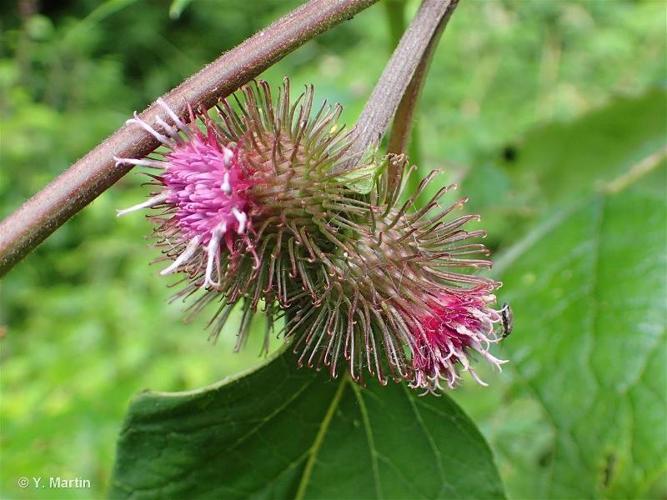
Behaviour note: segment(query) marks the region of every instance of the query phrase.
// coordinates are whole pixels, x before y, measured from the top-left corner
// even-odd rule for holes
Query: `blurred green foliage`
[[[140,216],[116,219],[114,209],[131,205],[146,195],[139,176],[132,173],[60,229],[0,282],[1,444],[0,496],[31,498],[15,486],[18,476],[59,476],[91,479],[93,490],[43,490],[44,498],[102,496],[107,487],[117,433],[131,396],[145,388],[167,391],[197,388],[259,362],[260,337],[241,354],[233,354],[234,331],[231,326],[215,346],[207,342],[204,317],[184,325],[181,304],[167,304],[171,291],[148,263],[159,254],[145,241],[151,226]],[[659,134],[661,123],[650,111],[664,102],[650,99],[651,92],[666,85],[665,6],[660,1],[604,0],[547,2],[540,0],[472,0],[461,3],[451,20],[432,65],[418,116],[421,169],[446,168],[449,179],[462,180],[465,193],[477,196],[472,205],[486,218],[490,245],[502,249],[545,208],[553,191],[572,188],[550,183],[550,176],[559,176],[558,165],[544,167],[540,178],[513,173],[514,158],[531,163],[541,155],[522,150],[524,136],[543,156],[568,147],[559,135],[549,143],[549,130],[601,106],[621,100],[645,99],[652,123],[630,112],[627,131],[649,128]],[[4,216],[123,123],[133,110],[139,110],[217,56],[297,4],[294,0],[259,1],[203,0],[170,3],[128,0],[45,2],[20,0],[3,4],[0,25],[0,218]],[[342,102],[345,122],[352,124],[385,64],[392,43],[385,11],[376,6],[301,48],[262,75],[273,84],[289,74],[295,88],[314,82],[319,99]],[[491,416],[497,389],[466,388],[458,397],[469,412],[492,423],[499,417]],[[515,427],[531,430],[536,408],[520,398],[512,412]],[[573,145],[587,138],[586,121],[568,138]],[[653,151],[639,144],[630,163]],[[608,163],[593,164],[596,158],[576,168],[605,169]],[[605,143],[589,138],[590,147],[604,151]],[[528,139],[536,134],[546,136],[542,143]],[[409,1],[408,14],[418,6]]]

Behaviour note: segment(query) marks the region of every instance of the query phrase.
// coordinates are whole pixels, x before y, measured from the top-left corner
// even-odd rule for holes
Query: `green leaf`
[[[172,0],[169,10],[169,17],[172,19],[179,19],[182,13],[193,0]]]
[[[625,189],[612,193],[602,193],[554,215],[511,249],[499,263],[505,285],[503,296],[513,304],[516,330],[505,345],[516,373],[514,391],[522,393],[542,411],[544,428],[539,438],[543,443],[530,459],[517,466],[504,434],[498,432],[491,442],[498,443],[500,462],[510,494],[519,498],[629,498],[664,497],[667,466],[667,434],[664,430],[664,416],[667,409],[667,346],[665,340],[667,281],[667,206],[664,193],[667,169],[664,161],[653,173],[636,184],[612,183]],[[527,481],[522,472],[530,460],[537,476]]]
[[[556,207],[593,194],[612,179],[622,175],[645,158],[664,148],[667,143],[665,116],[667,109],[667,90],[653,89],[641,96],[619,98],[572,121],[550,123],[530,131],[520,140],[505,147],[502,155],[495,151],[492,158],[480,159],[464,180],[462,190],[471,200],[469,209],[482,215],[492,240],[500,238],[508,240],[525,233],[527,229]]]
[[[132,403],[119,439],[111,493],[111,498],[249,498],[504,498],[503,489],[488,446],[472,422],[448,397],[420,397],[403,385],[391,384],[385,388],[372,381],[367,388],[362,388],[345,379],[330,381],[326,375],[306,369],[298,369],[290,351],[247,375],[190,393],[142,393]]]
[[[664,147],[667,142],[665,123],[665,114],[667,110],[667,90],[655,89],[639,97],[621,98],[574,121],[567,123],[555,123],[535,130],[526,136],[524,145],[517,145],[517,161],[509,167],[517,184],[525,188],[530,186],[531,202],[537,206],[572,200],[584,194],[590,194],[612,179],[622,174],[644,158]]]

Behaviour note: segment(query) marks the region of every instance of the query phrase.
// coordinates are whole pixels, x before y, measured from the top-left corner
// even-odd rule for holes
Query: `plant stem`
[[[130,170],[130,165],[116,166],[113,157],[143,157],[158,146],[158,141],[149,134],[134,127],[124,126],[74,164],[0,223],[0,277],[4,274],[55,230],[112,185]],[[194,108],[210,108],[219,98],[229,94],[302,44],[373,4],[378,0],[310,0],[222,56],[164,96],[164,100],[180,117],[185,117],[188,105]],[[167,118],[162,110],[154,103],[141,114],[141,119],[154,124],[157,117]]]
[[[423,0],[417,13],[403,36],[381,76],[357,122],[355,129],[356,138],[349,152],[349,160],[339,165],[338,170],[343,171],[354,167],[367,153],[377,147],[406,92],[413,76],[428,50],[429,46],[434,47],[438,37],[459,0]],[[417,89],[421,88],[421,83],[417,82]]]
[[[420,165],[421,161],[419,146],[419,136],[417,126],[414,122],[414,117],[421,92],[423,88],[432,58],[448,19],[450,15],[445,15],[441,20],[427,47],[421,58],[413,76],[402,97],[395,114],[388,143],[387,150],[388,154],[403,154],[409,149],[409,154],[412,164]],[[408,180],[408,192],[411,193],[415,191],[419,182],[419,176],[411,176]],[[392,172],[390,179],[390,188],[400,177],[398,172]],[[420,206],[421,196],[417,198],[416,205]],[[455,5],[448,11],[451,13]]]
[[[388,153],[400,154],[404,152],[408,145],[413,123],[414,115],[420,94],[423,87],[431,60],[445,26],[448,17],[443,17],[432,37],[421,58],[412,78],[404,93],[396,111],[392,125],[391,133],[388,145]]]

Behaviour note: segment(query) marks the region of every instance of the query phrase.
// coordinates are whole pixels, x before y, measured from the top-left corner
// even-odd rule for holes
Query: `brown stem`
[[[418,66],[427,52],[432,41],[443,29],[459,0],[423,0],[419,10],[410,24],[382,74],[356,124],[356,138],[350,150],[350,159],[339,166],[341,171],[351,168],[361,160],[365,154],[378,146],[408,87]]]
[[[418,153],[418,136],[416,127],[414,123],[414,117],[420,96],[432,58],[449,16],[445,15],[441,20],[426,49],[421,58],[413,76],[402,97],[397,109],[393,120],[386,153],[399,155],[407,152],[410,145],[410,160],[418,165],[420,160]],[[400,180],[400,171],[389,171],[389,189],[393,189]],[[417,188],[418,176],[411,176],[408,180],[409,192],[413,192]]]
[[[151,135],[134,127],[124,126],[74,164],[0,223],[0,277],[4,274],[55,230],[112,185],[130,170],[130,166],[116,166],[113,157],[143,157],[157,147],[158,143]],[[305,42],[373,4],[378,0],[310,0],[219,58],[163,97],[167,104],[183,118],[186,114],[187,106],[209,108],[221,97],[229,94]],[[165,113],[154,103],[141,114],[141,118],[148,123],[155,123],[156,118]]]
[[[399,154],[404,153],[409,143],[414,115],[421,91],[423,87],[433,54],[437,46],[445,26],[448,16],[442,17],[442,19],[425,50],[412,78],[404,93],[396,111],[392,125],[391,133],[387,149],[388,153]]]

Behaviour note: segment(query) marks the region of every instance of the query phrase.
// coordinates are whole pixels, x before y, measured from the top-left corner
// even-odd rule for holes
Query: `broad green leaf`
[[[563,203],[567,203],[595,193],[606,183],[620,176],[647,157],[664,148],[667,143],[667,90],[654,89],[641,96],[620,98],[575,120],[551,123],[532,130],[515,143],[507,145],[502,152],[493,152],[493,159],[483,158],[470,170],[463,183],[462,190],[471,199],[469,210],[482,214],[485,226],[490,232],[492,245],[498,238],[509,239],[525,233],[529,223],[540,220],[543,215]]]
[[[667,111],[667,90],[657,89],[639,97],[621,98],[572,122],[551,124],[535,130],[526,136],[523,143],[516,146],[516,162],[507,166],[517,185],[530,189],[530,203],[538,207],[575,199],[583,194],[592,193],[648,156],[661,149],[667,144],[667,125],[665,118]]]
[[[569,209],[559,211],[510,250],[499,264],[504,285],[503,296],[512,303],[515,314],[515,333],[505,345],[514,368],[515,395],[522,387],[528,405],[542,412],[544,426],[529,424],[541,449],[531,450],[535,476],[527,481],[521,469],[529,465],[524,454],[520,463],[513,463],[516,452],[507,444],[508,433],[493,436],[510,494],[519,498],[633,498],[664,497],[667,468],[667,435],[664,418],[667,408],[667,349],[665,334],[667,282],[666,162],[650,175],[635,184],[613,183],[623,189],[614,193],[601,193]]]
[[[255,371],[241,377],[190,393],[142,393],[132,403],[119,439],[111,493],[112,498],[391,498],[504,498],[503,489],[488,447],[474,425],[449,397],[420,397],[402,385],[391,384],[384,388],[373,382],[363,389],[345,379],[330,381],[326,375],[306,369],[297,369],[292,354],[287,352]]]

